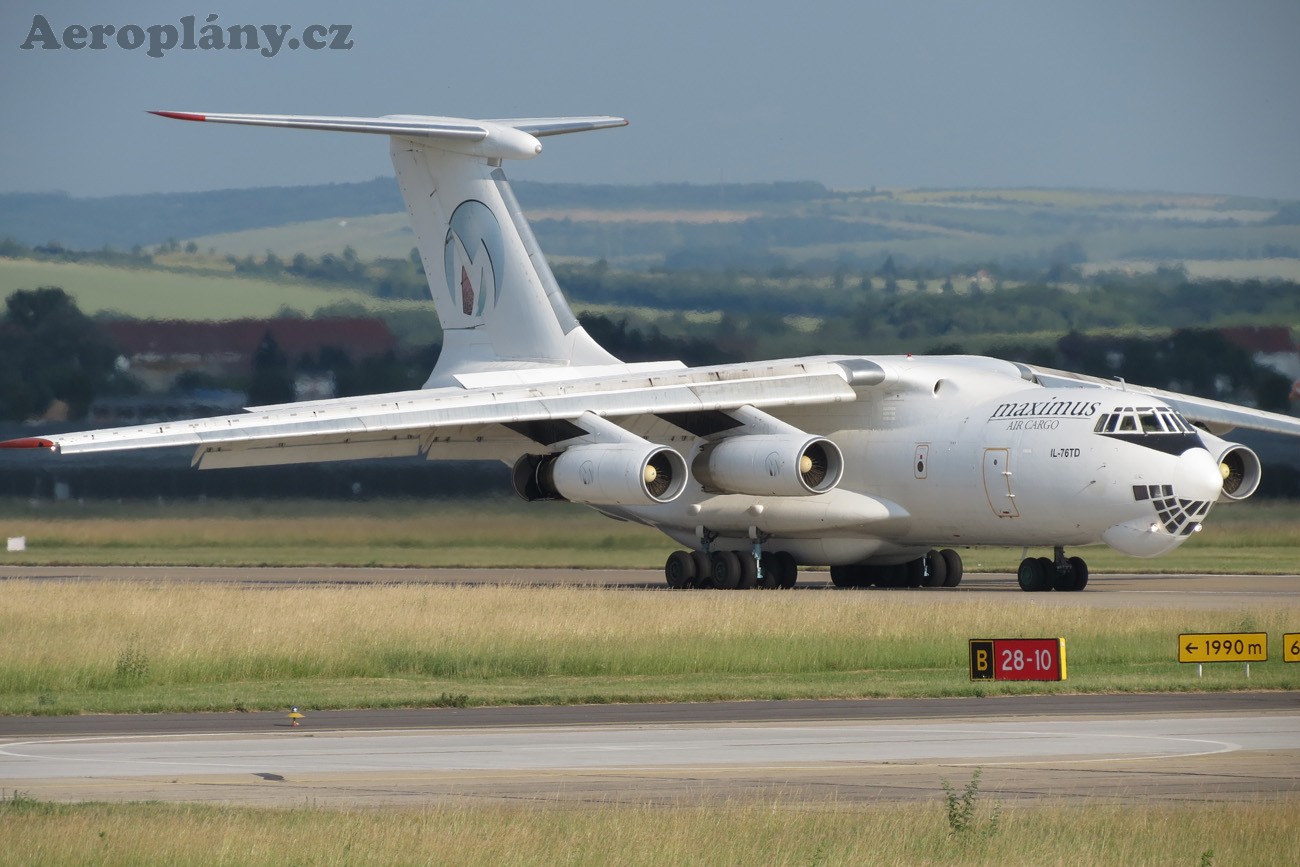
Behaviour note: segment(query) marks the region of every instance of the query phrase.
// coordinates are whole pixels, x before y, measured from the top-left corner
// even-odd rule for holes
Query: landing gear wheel
[[[913,560],[903,564],[902,569],[905,576],[905,585],[910,588],[916,588],[921,587],[926,578],[924,557]]]
[[[921,586],[930,587],[943,587],[947,576],[946,562],[939,551],[931,549],[923,559],[925,564],[926,574]]]
[[[668,586],[672,589],[685,589],[691,586],[695,578],[695,564],[690,552],[680,550],[672,552],[667,559],[665,566],[665,574]]]
[[[753,556],[742,552],[737,555],[740,570],[740,574],[737,589],[746,590],[756,588],[758,581],[758,565]]]
[[[1056,574],[1056,568],[1053,560],[1046,557],[1039,557],[1037,560],[1042,578],[1042,585],[1039,589],[1040,592],[1049,592],[1053,589],[1053,585]]]
[[[1076,557],[1072,557],[1067,560],[1070,567],[1073,578],[1073,585],[1070,589],[1075,592],[1081,591],[1087,586],[1089,575],[1088,567],[1086,563],[1082,558]]]
[[[735,552],[726,551],[712,553],[712,570],[713,586],[717,589],[735,589],[739,584],[741,577],[741,567],[739,558]]]
[[[710,555],[703,551],[691,551],[690,555],[694,566],[693,577],[691,587],[705,589],[713,587],[712,572],[712,563]]]
[[[1019,585],[1024,592],[1042,592],[1051,589],[1051,579],[1054,568],[1050,560],[1043,558],[1025,558],[1019,565],[1017,576]]]
[[[876,582],[876,586],[891,588],[902,588],[907,586],[908,577],[906,564],[894,564],[880,567]]]
[[[850,588],[861,586],[858,580],[858,574],[860,567],[853,565],[838,565],[831,566],[829,571],[832,584],[838,588]]]
[[[957,587],[961,582],[964,572],[963,562],[960,555],[954,549],[942,549],[939,553],[943,558],[946,568],[946,575],[943,586],[950,588]]]
[[[778,551],[774,554],[778,567],[777,572],[779,576],[778,581],[778,587],[782,589],[792,589],[798,581],[798,566],[793,556],[785,551]]]
[[[1075,589],[1076,578],[1073,569],[1067,562],[1064,569],[1059,568],[1053,563],[1050,573],[1051,577],[1051,586],[1054,591],[1061,592],[1069,592]]]
[[[1017,580],[1022,592],[1034,592],[1038,589],[1039,575],[1039,568],[1036,558],[1025,558],[1020,562],[1017,572]]]

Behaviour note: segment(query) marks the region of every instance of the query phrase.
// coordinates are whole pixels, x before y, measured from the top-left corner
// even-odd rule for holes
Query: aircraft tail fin
[[[540,137],[627,125],[626,119],[613,117],[543,118],[488,120],[402,115],[373,118],[282,115],[208,114],[157,111],[157,115],[181,120],[389,135],[391,155],[444,334],[442,353],[426,387],[457,384],[457,375],[538,368],[615,364],[619,361],[602,348],[581,327],[560,290],[501,168],[504,159],[531,159],[542,151]]]

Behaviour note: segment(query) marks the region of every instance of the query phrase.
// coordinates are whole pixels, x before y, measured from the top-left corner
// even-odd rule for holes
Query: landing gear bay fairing
[[[1004,545],[1051,549],[1053,557],[1026,557],[1018,570],[1023,590],[1079,591],[1088,583],[1087,563],[1065,549],[1101,543],[1138,558],[1168,553],[1198,531],[1215,503],[1249,498],[1260,482],[1260,464],[1252,450],[1221,438],[1237,426],[1300,437],[1300,420],[1205,399],[984,357],[825,356],[692,368],[677,362],[623,364],[585,332],[563,296],[508,184],[501,163],[538,156],[543,137],[626,125],[617,117],[474,120],[421,116],[368,118],[155,112],[181,120],[385,135],[445,336],[441,356],[422,390],[253,408],[240,415],[13,440],[2,445],[75,453],[190,445],[199,469],[422,455],[437,460],[500,459],[513,467],[514,490],[526,500],[565,500],[585,504],[610,517],[654,526],[684,547],[668,558],[664,572],[671,587],[791,587],[801,566],[828,566],[836,586],[956,586],[962,575],[961,546]]]

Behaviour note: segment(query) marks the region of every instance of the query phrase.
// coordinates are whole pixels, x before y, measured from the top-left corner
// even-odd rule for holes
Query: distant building
[[[356,359],[386,354],[397,349],[397,340],[382,319],[366,317],[335,317],[315,319],[281,318],[266,320],[248,319],[216,322],[116,320],[102,323],[121,351],[125,368],[152,393],[169,393],[182,373],[197,372],[217,377],[246,376],[252,372],[254,355],[268,332],[292,367],[304,356],[317,357],[324,347],[338,348]],[[303,385],[302,392],[316,396],[332,390],[332,380],[327,385],[318,377]]]
[[[1285,326],[1236,326],[1219,329],[1227,341],[1251,353],[1256,363],[1276,371],[1296,383],[1292,393],[1293,401],[1300,393],[1300,351],[1292,337],[1290,329]]]

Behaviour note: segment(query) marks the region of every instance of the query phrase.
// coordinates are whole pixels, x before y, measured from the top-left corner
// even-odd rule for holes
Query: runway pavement
[[[52,581],[113,580],[198,582],[258,586],[410,583],[452,585],[479,584],[509,584],[529,586],[578,586],[609,589],[667,590],[661,570],[634,569],[386,568],[307,567],[41,566],[0,565],[0,578]],[[896,598],[926,602],[938,597],[981,598],[1057,606],[1214,608],[1289,605],[1300,605],[1300,575],[1143,575],[1133,574],[1093,575],[1084,593],[1023,594],[1012,573],[968,573],[958,588],[872,589],[841,592],[891,593]],[[795,590],[835,592],[825,571],[804,571]]]
[[[298,729],[274,714],[209,714],[0,719],[0,787],[47,800],[166,800],[258,804],[418,805],[442,801],[671,803],[754,799],[799,802],[910,801],[942,797],[941,779],[964,783],[976,767],[984,768],[983,790],[1002,801],[1103,799],[1124,802],[1300,797],[1300,695],[1280,692],[1199,695],[1111,696],[1029,696],[971,699],[774,702],[545,708],[445,709],[311,713]]]

